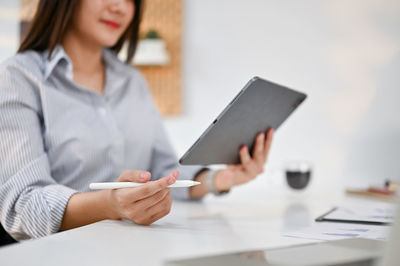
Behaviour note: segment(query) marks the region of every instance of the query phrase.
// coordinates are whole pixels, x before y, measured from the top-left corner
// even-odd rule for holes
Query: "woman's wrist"
[[[200,172],[195,176],[194,180],[199,182],[202,184],[200,185],[194,186],[189,188],[189,192],[190,198],[194,199],[198,199],[201,198],[206,195],[209,191],[206,185],[205,181],[206,175],[207,175],[209,170],[204,170]]]
[[[115,220],[119,220],[122,218],[117,211],[115,207],[112,203],[113,200],[112,195],[113,190],[107,189],[109,190],[103,190],[104,196],[102,196],[104,207],[105,205],[104,211],[104,215],[106,218],[107,219]]]
[[[211,170],[206,170],[199,173],[195,178],[195,180],[201,182],[201,185],[197,186],[190,187],[190,198],[200,198],[211,192],[210,185],[214,187],[216,192],[222,192],[221,194],[225,194],[224,192],[228,192],[233,185],[231,183],[233,179],[229,178],[225,181],[224,174],[224,170],[219,170],[215,171]],[[210,179],[210,173],[213,176]],[[209,184],[210,181],[213,184]],[[213,194],[219,194],[215,193]]]
[[[118,214],[111,204],[111,190],[104,190],[93,192],[79,193],[72,195],[68,202],[66,207],[61,225],[59,230],[66,230],[82,226],[92,223],[107,219],[119,219]]]
[[[227,188],[225,183],[224,185],[223,179],[221,177],[221,171],[217,171],[215,174],[214,181],[214,185],[217,191],[221,191],[228,190],[231,188]]]
[[[221,169],[223,170],[218,170],[215,174],[214,183],[216,190],[220,192],[229,191],[234,185],[234,178],[231,176],[227,176],[229,175],[231,175],[224,170],[226,169]]]

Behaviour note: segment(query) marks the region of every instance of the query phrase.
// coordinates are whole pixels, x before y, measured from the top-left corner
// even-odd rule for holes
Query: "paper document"
[[[320,240],[335,240],[349,238],[365,238],[377,240],[386,240],[389,232],[390,226],[380,225],[354,224],[346,223],[341,223],[326,222],[322,223],[316,223],[309,227],[291,232],[284,233],[283,236]]]
[[[388,203],[369,203],[367,204],[350,204],[340,206],[333,209],[329,212],[317,218],[316,221],[346,222],[358,223],[377,224],[389,224],[394,221],[395,213],[395,205]]]

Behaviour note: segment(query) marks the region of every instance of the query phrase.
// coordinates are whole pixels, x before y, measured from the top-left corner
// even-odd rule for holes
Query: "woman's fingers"
[[[245,170],[250,175],[249,178],[249,179],[253,178],[257,175],[258,171],[258,167],[256,162],[252,159],[246,146],[243,146],[240,150],[239,154],[240,156],[241,163]]]
[[[148,209],[149,218],[149,222],[150,224],[169,214],[172,204],[172,198],[169,192],[157,205],[155,205]]]
[[[265,160],[267,159],[268,155],[271,145],[273,137],[274,131],[274,130],[275,129],[271,128],[267,131],[264,147],[264,156]]]
[[[146,171],[138,170],[127,170],[123,172],[117,180],[117,182],[134,182],[143,183],[148,181],[151,177],[151,173]]]
[[[140,201],[132,204],[132,208],[129,210],[127,215],[130,220],[138,224],[144,225],[148,225],[152,223],[158,219],[168,214],[171,208],[172,200],[169,187],[164,190],[157,193],[150,197]]]
[[[113,192],[114,205],[119,209],[120,216],[139,224],[150,224],[150,221],[155,217],[160,217],[156,213],[162,213],[165,215],[169,213],[172,199],[171,199],[169,186],[175,182],[178,175],[178,171],[172,171],[169,176],[159,179],[159,180],[150,182],[139,187],[133,188],[115,189]]]
[[[110,202],[118,215],[115,215],[120,218],[125,218],[139,224],[149,224],[165,215],[169,213],[172,202],[169,186],[176,182],[179,175],[179,171],[172,171],[169,175],[156,181],[149,182],[138,187],[117,189],[110,190]],[[118,181],[137,181],[139,177],[143,176],[147,180],[151,177],[149,172],[137,170],[129,170],[122,173]]]
[[[241,164],[244,166],[251,164],[251,159],[252,161],[250,154],[249,154],[247,146],[244,146],[240,148],[239,153]]]
[[[149,197],[175,183],[179,175],[178,171],[172,171],[168,176],[158,179],[160,180],[152,181],[150,182],[138,187],[134,188],[129,188],[123,190],[125,190],[132,194],[134,201],[135,201]]]
[[[137,208],[143,209],[147,209],[152,207],[153,206],[158,204],[164,197],[170,193],[170,188],[166,188],[164,189],[159,191],[153,195],[149,197],[142,199],[133,203],[134,204],[138,207]]]
[[[260,168],[263,168],[263,166],[265,162],[264,150],[265,134],[263,133],[261,133],[257,135],[257,136],[253,150],[253,159],[256,161]]]
[[[264,144],[265,134],[263,133],[259,133],[256,138],[255,143],[253,150],[253,158],[251,158],[247,148],[242,148],[240,151],[241,162],[244,167],[246,171],[248,171],[251,175],[249,179],[253,178],[260,173],[263,172],[263,167],[265,162],[264,151]]]
[[[249,180],[253,178],[259,174],[263,172],[267,156],[271,145],[273,133],[273,129],[269,129],[266,135],[263,133],[258,134],[256,138],[255,143],[253,150],[253,159],[250,155],[248,150],[245,146],[241,148],[239,153],[240,155],[241,164],[247,173],[245,176]]]

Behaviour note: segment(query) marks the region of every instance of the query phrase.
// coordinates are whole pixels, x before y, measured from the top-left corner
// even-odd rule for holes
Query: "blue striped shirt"
[[[173,169],[179,169],[182,179],[192,179],[201,168],[179,166],[174,152],[168,140],[160,117],[144,79],[138,70],[123,63],[109,49],[104,49],[103,58],[106,68],[106,75],[103,95],[78,85],[73,80],[73,65],[60,44],[55,49],[50,60],[47,52],[27,51],[16,55],[0,64],[0,220],[5,230],[18,240],[41,237],[58,231],[69,199],[74,193],[88,191],[89,182],[114,181],[126,169],[139,169],[151,171],[153,180],[166,175]],[[173,198],[189,199],[188,189],[172,189]]]

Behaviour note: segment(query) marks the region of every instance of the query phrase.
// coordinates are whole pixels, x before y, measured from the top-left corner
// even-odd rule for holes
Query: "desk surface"
[[[282,233],[313,224],[315,218],[330,208],[346,199],[341,190],[324,193],[311,187],[301,192],[291,191],[282,184],[268,184],[264,176],[260,176],[256,181],[236,189],[228,196],[217,198],[213,196],[208,196],[201,202],[174,202],[171,213],[167,216],[150,226],[140,226],[127,221],[115,221],[107,220],[72,230],[59,233],[36,240],[31,240],[0,249],[0,259],[1,265],[116,265],[162,265],[167,260],[222,253],[227,252],[276,247],[305,243],[316,242],[312,240],[284,237]]]

